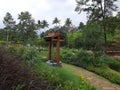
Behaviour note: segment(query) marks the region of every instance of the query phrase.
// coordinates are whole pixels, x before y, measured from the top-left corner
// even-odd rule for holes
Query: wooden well
[[[48,56],[48,60],[52,60],[51,53],[52,55],[52,45],[55,44],[56,44],[56,54],[55,59],[54,63],[55,61],[58,65],[60,62],[60,43],[63,42],[64,42],[64,37],[61,33],[57,32],[53,32],[55,33],[50,33],[46,36],[44,38],[49,44]]]

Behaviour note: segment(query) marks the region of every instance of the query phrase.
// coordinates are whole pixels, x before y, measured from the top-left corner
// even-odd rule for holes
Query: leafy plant
[[[23,85],[18,84],[15,88],[15,90],[23,90],[21,89],[25,86]]]
[[[10,46],[10,44],[7,48],[10,53],[12,53],[16,54],[17,52],[17,47],[13,46]]]
[[[99,53],[95,53],[95,54],[91,51],[87,51],[82,49],[78,50],[72,49],[67,49],[65,50],[66,49],[62,50],[61,55],[61,57],[62,61],[67,63],[72,64],[86,68],[87,67],[90,65],[96,66],[96,67],[104,65],[103,64],[103,62],[101,58],[101,54]]]
[[[107,56],[105,56],[101,59],[103,59],[104,63],[106,63],[110,68],[119,72],[120,72],[120,62],[114,59]]]
[[[114,83],[119,84],[120,86],[120,74],[117,72],[113,70],[108,67],[98,67],[100,68],[93,67],[92,69],[90,68],[87,69],[90,70],[100,75]]]
[[[4,45],[2,46],[6,45],[6,41],[0,41],[0,45]]]
[[[34,62],[35,61],[39,59],[39,52],[36,47],[32,46],[34,47],[25,47],[23,53],[21,55],[22,59],[23,59],[29,64],[33,64]]]
[[[97,25],[88,25],[85,27],[84,28],[82,32],[83,34],[82,33],[83,41],[84,48],[89,49],[93,51],[99,51],[103,48],[102,47],[103,40],[102,33],[103,35],[102,30],[99,25],[95,24]]]
[[[47,85],[54,87],[54,86],[58,86],[55,88],[58,90],[80,90],[78,89],[83,90],[81,89],[85,90],[89,90],[87,89],[92,90],[96,90],[95,88],[88,84],[86,84],[86,82],[80,77],[76,75],[75,75],[71,72],[67,70],[60,67],[53,67],[46,65],[48,64],[42,63],[37,63],[37,65],[33,67],[33,71],[39,76],[42,75],[43,79],[48,80],[51,82]]]
[[[100,75],[114,83],[120,84],[120,73],[119,75],[120,69],[120,62],[109,57],[101,54],[102,53],[96,52],[98,53],[94,53],[91,51],[86,51],[82,49],[80,50],[75,50],[71,49],[71,50],[66,49],[65,51],[65,49],[61,51],[64,53],[61,54],[62,58],[62,60],[63,62],[71,64],[82,67],[88,70],[96,73]],[[73,58],[72,55],[73,51],[75,56]],[[70,57],[72,58],[69,58]]]

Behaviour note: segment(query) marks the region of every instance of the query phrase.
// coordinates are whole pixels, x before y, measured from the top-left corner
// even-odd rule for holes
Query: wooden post
[[[64,40],[64,38],[61,34],[60,36],[60,33],[52,33],[50,34],[49,34],[45,37],[44,38],[48,43],[49,41],[49,47],[48,56],[48,60],[51,60],[52,58],[52,54],[51,56],[52,52],[52,46],[54,42],[56,45],[56,54],[55,61],[59,66],[60,62],[60,42],[63,42]],[[53,62],[54,62],[54,61],[53,60]]]
[[[52,44],[53,43],[49,42],[49,49],[48,60],[51,60],[51,50]]]
[[[57,64],[59,64],[60,58],[60,43],[59,38],[56,43],[56,60]]]

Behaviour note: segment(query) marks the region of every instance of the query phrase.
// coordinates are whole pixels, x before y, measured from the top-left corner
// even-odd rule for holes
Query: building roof
[[[62,41],[64,40],[64,36],[59,32],[52,32],[54,33],[50,33],[46,36],[43,38],[47,41],[57,41],[58,39]]]

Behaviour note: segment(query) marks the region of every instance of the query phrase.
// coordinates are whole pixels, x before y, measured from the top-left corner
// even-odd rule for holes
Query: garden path
[[[71,71],[77,75],[82,76],[86,82],[91,83],[91,85],[92,85],[98,89],[99,90],[120,90],[120,86],[112,83],[106,79],[105,80],[102,76],[101,78],[100,76],[93,73],[82,68],[75,66],[67,64],[62,63],[64,64],[61,66],[64,66],[62,67]]]

